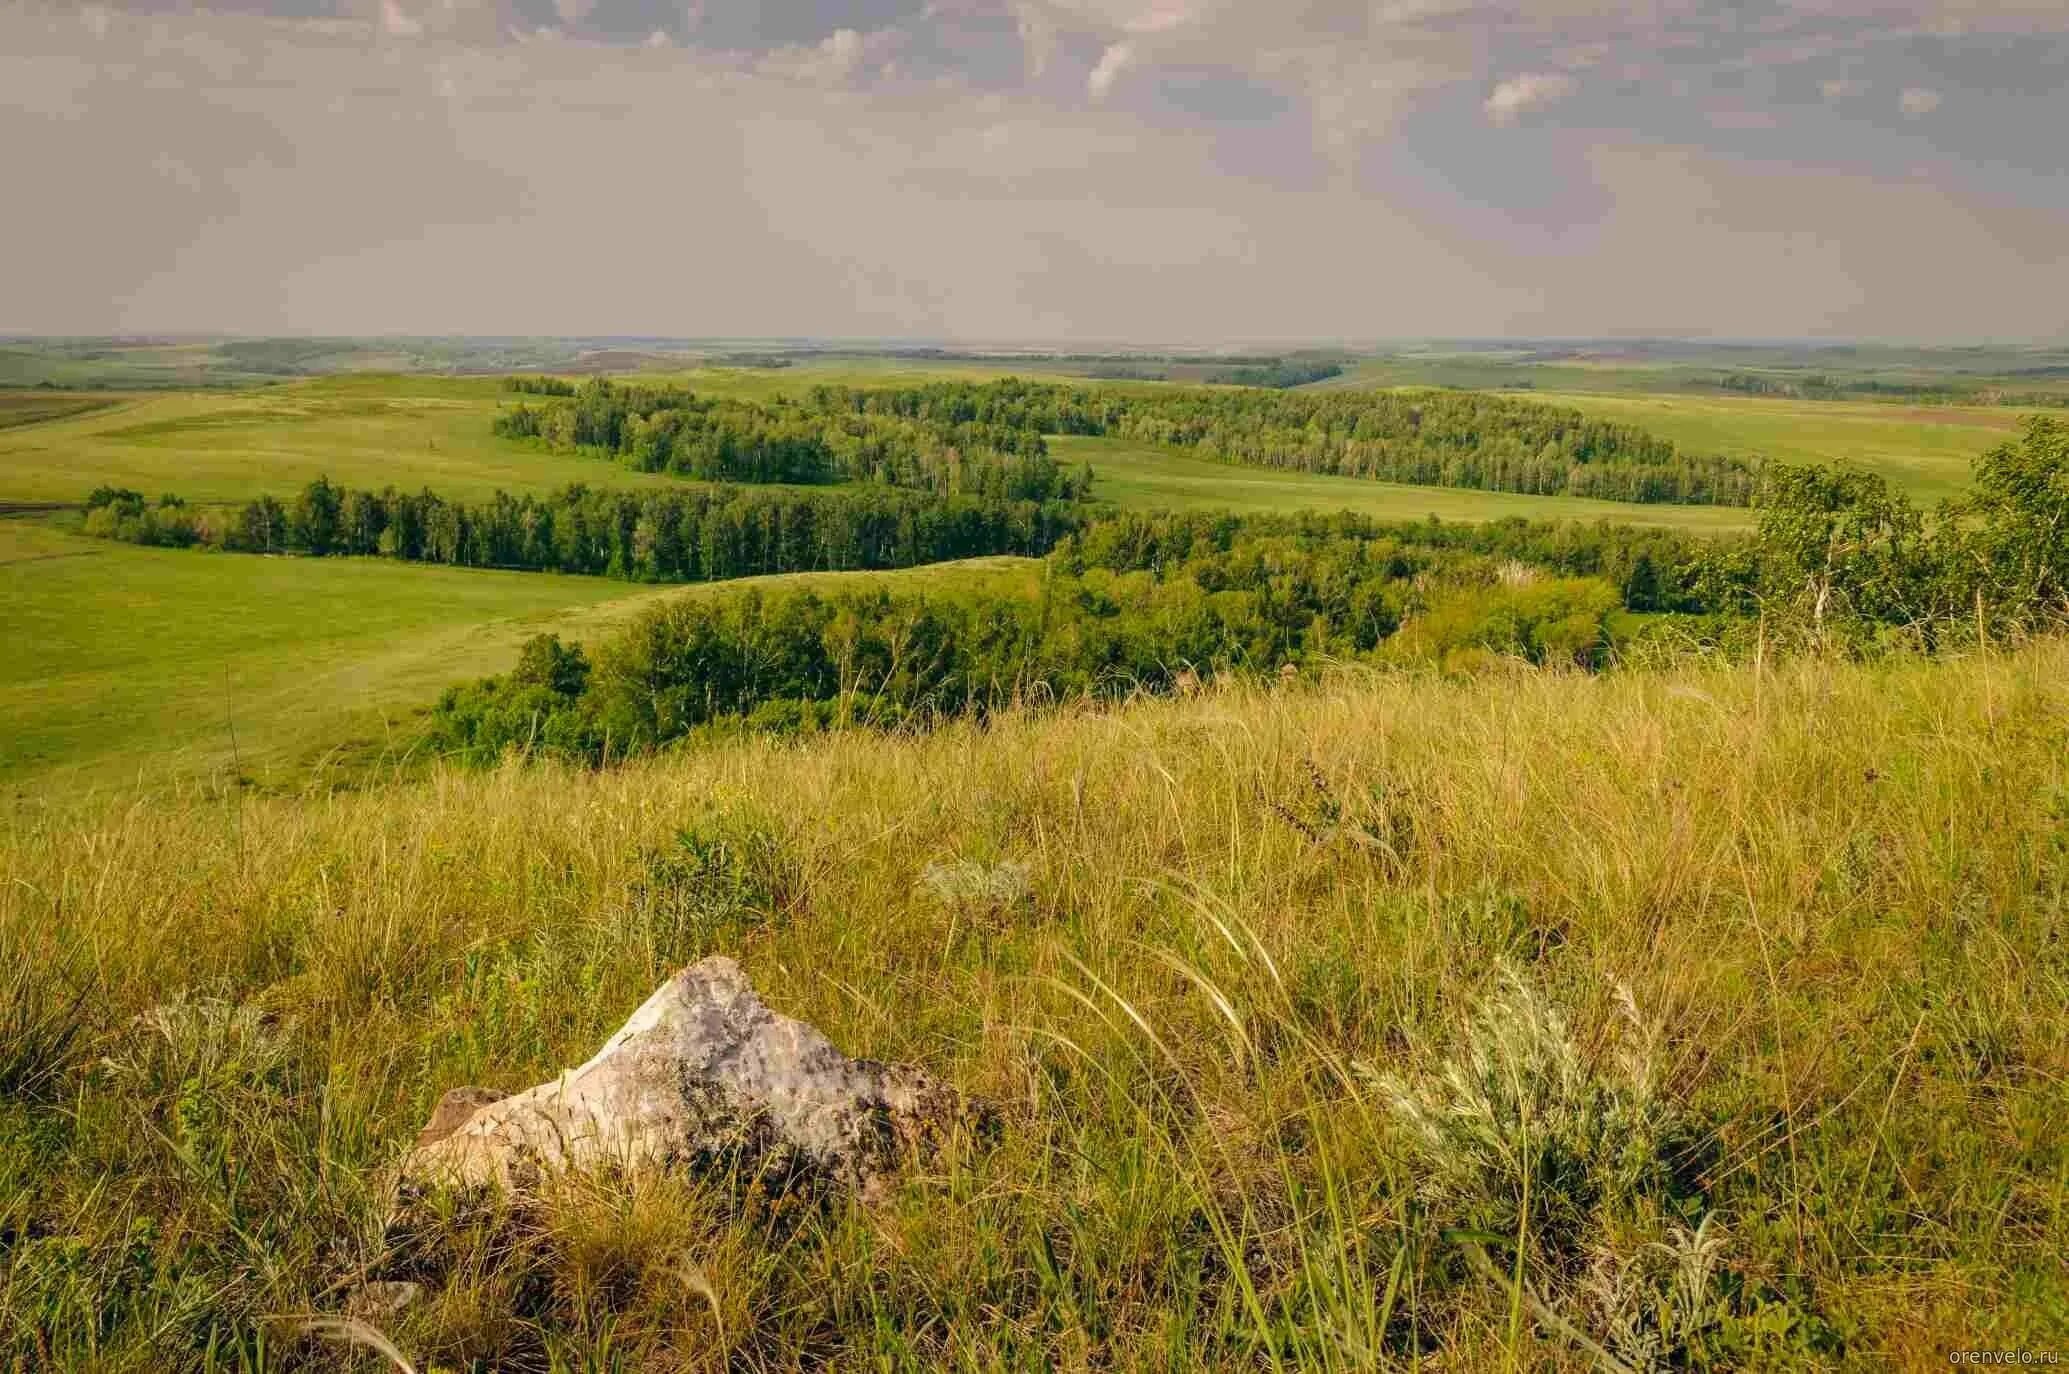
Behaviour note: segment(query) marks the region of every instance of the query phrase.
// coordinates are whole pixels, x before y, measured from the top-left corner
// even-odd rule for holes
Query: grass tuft
[[[84,1052],[92,1027],[94,988],[82,971],[77,947],[31,939],[11,923],[0,928],[0,1096],[26,1101],[47,1099],[61,1093]]]

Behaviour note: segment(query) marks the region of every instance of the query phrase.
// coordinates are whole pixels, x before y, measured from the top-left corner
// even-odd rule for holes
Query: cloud
[[[1578,88],[1575,79],[1562,73],[1528,72],[1499,83],[1482,105],[1486,114],[1496,125],[1509,126],[1523,113],[1555,103],[1570,96]]]
[[[841,28],[814,44],[783,49],[769,55],[757,65],[760,72],[808,85],[837,87],[853,84],[870,65],[873,47],[880,49],[883,45],[851,28]]]
[[[1179,27],[1194,18],[1195,6],[1187,0],[1149,0],[1148,4],[1123,25],[1130,31],[1138,33],[1160,33]]]
[[[1045,76],[1057,51],[1059,36],[1055,22],[1044,10],[1034,5],[1022,3],[1016,6],[1014,13],[1015,30],[1022,49],[1024,74],[1028,79],[1038,81]]]
[[[1095,102],[1105,101],[1116,81],[1136,60],[1136,48],[1131,42],[1119,42],[1107,47],[1088,76],[1086,86],[1089,97]]]
[[[9,148],[16,272],[0,274],[1,327],[52,330],[640,332],[1229,340],[1599,330],[1659,321],[1765,335],[1856,329],[1929,336],[2060,331],[2045,308],[2069,291],[2069,149],[2046,131],[2069,123],[2059,0],[1774,0],[1756,21],[1722,0],[871,0],[101,0],[101,9],[0,3],[0,143]],[[1902,269],[1949,236],[1976,251],[2006,245],[1966,294],[1906,292]],[[1593,160],[1621,127],[1654,140],[1622,160]],[[1694,239],[1714,270],[1688,275],[1679,247]],[[540,273],[537,264],[573,260],[583,273]]]
[[[399,37],[415,37],[423,34],[423,23],[405,12],[398,0],[382,0],[381,9],[382,27],[389,35]]]

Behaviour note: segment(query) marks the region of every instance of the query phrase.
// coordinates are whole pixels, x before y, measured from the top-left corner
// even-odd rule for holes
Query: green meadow
[[[1880,473],[1915,499],[1931,503],[1965,486],[1973,459],[2016,435],[2028,413],[2013,407],[1900,404],[1892,402],[1668,395],[1538,394],[1536,399],[1567,405],[1593,416],[1634,424],[1696,452],[1796,464],[1848,462]]]
[[[515,400],[497,379],[413,375],[342,375],[241,390],[106,394],[0,393],[0,502],[80,502],[97,485],[123,486],[152,496],[170,491],[199,504],[241,502],[264,493],[285,498],[321,475],[352,488],[431,488],[443,496],[480,500],[498,491],[541,494],[574,483],[628,487],[673,485],[683,480],[499,440],[489,430],[496,409]],[[642,376],[641,381],[676,383],[747,398],[763,398],[818,383],[870,385],[999,375],[994,370],[847,365],[773,370],[719,369]],[[9,412],[41,406],[35,420],[8,421]]]
[[[1089,463],[1095,473],[1095,496],[1129,508],[1178,510],[1221,509],[1243,512],[1348,511],[1386,520],[1417,520],[1429,517],[1466,522],[1518,517],[1533,520],[1606,520],[1622,524],[1713,531],[1749,528],[1751,516],[1745,508],[1644,504],[1378,482],[1352,477],[1240,466],[1197,457],[1176,449],[1107,437],[1051,436],[1050,450],[1066,464]]]
[[[502,393],[493,381],[417,378],[342,378],[233,392],[185,392],[125,397],[113,407],[75,418],[0,431],[0,501],[80,502],[97,485],[123,486],[155,496],[168,490],[196,503],[241,502],[265,492],[285,498],[319,476],[367,488],[429,486],[443,494],[480,498],[500,490],[545,491],[577,481],[616,485],[659,484],[666,480],[562,455],[532,452],[493,438],[488,425]]]
[[[0,519],[0,639],[13,649],[0,664],[0,786],[55,788],[143,781],[168,782],[235,769],[263,784],[354,774],[372,762],[400,762],[414,739],[413,718],[449,684],[505,669],[526,637],[548,632],[574,639],[595,639],[663,597],[710,594],[712,587],[646,587],[600,578],[406,564],[372,559],[273,558],[147,548],[72,535],[39,522]],[[1032,577],[1030,562],[990,559],[884,574],[806,574],[723,585],[884,577],[908,582],[979,577]]]
[[[1729,344],[1661,340],[1590,341],[1481,346],[1435,343],[1397,347],[1349,363],[1340,376],[1315,384],[1323,388],[1412,386],[1564,393],[1666,396],[1727,402],[1749,396],[1806,396],[1818,407],[1847,396],[1874,405],[1900,404],[1909,399],[1990,406],[2007,397],[2037,398],[2056,404],[2069,397],[2069,351],[2047,346],[1936,348],[1893,345]]]
[[[76,502],[103,483],[209,503],[288,495],[319,475],[352,487],[430,487],[446,495],[478,499],[499,490],[541,493],[572,483],[652,487],[678,480],[509,443],[489,434],[488,419],[511,399],[496,378],[346,375],[237,391],[82,396],[0,393],[0,502]],[[1656,432],[1697,453],[1788,462],[1856,462],[1882,472],[1916,497],[1932,500],[1960,488],[1973,458],[2017,432],[2024,412],[2011,408],[1576,391],[1537,397]],[[1101,496],[1128,505],[1282,510],[1315,507],[1467,520],[1505,517],[1609,519],[1704,528],[1744,524],[1742,513],[1375,484],[1300,473],[1240,469],[1118,440],[1062,439],[1058,454],[1092,463],[1102,479]],[[766,399],[817,384],[886,385],[1004,375],[1003,367],[856,359],[781,369],[718,369],[652,374],[651,379],[751,399]]]
[[[34,391],[0,392],[0,430],[39,424],[89,413],[113,404],[110,399],[88,395]]]

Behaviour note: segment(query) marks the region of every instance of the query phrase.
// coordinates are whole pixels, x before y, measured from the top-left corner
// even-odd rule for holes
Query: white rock
[[[615,1169],[632,1171],[673,1166],[823,1174],[865,1188],[971,1116],[958,1093],[917,1068],[846,1057],[812,1026],[774,1013],[760,1000],[735,961],[716,955],[680,971],[657,990],[585,1065],[526,1091],[502,1098],[479,1088],[449,1092],[400,1168],[404,1184],[491,1185],[522,1192],[550,1173]]]

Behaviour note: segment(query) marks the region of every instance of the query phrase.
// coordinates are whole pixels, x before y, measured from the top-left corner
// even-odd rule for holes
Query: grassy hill
[[[497,490],[542,492],[579,480],[593,485],[650,486],[671,480],[581,458],[520,447],[489,434],[489,419],[510,398],[495,378],[370,375],[330,377],[243,391],[57,397],[31,392],[0,397],[0,501],[76,501],[102,483],[207,502],[287,495],[321,474],[348,486],[430,486],[445,494],[478,498]],[[2023,413],[2011,408],[1679,395],[1621,395],[1578,391],[1534,396],[1602,418],[1636,424],[1695,453],[1790,462],[1852,461],[1882,472],[1916,495],[1930,500],[1959,488],[1974,457],[2017,432]],[[1680,510],[1465,491],[1359,490],[1361,483],[1298,473],[1231,468],[1120,441],[1068,439],[1057,450],[1111,475],[1103,494],[1132,505],[1223,504],[1270,510],[1312,505],[1474,519],[1516,513],[1538,518],[1613,518],[1694,525],[1742,522],[1744,513]],[[1005,368],[846,360],[784,369],[710,369],[648,378],[742,398],[766,399],[821,383],[867,386],[1000,376]]]
[[[119,486],[155,495],[170,490],[196,503],[240,502],[264,493],[286,498],[320,475],[348,487],[430,487],[445,496],[479,500],[497,491],[543,493],[577,482],[595,486],[656,487],[682,480],[498,439],[489,430],[496,407],[515,401],[498,378],[378,375],[335,376],[238,391],[96,394],[72,398],[75,407],[101,407],[75,419],[47,392],[0,393],[0,421],[17,411],[34,418],[0,424],[0,502],[81,502],[96,485]],[[780,370],[716,369],[655,375],[642,381],[687,384],[706,391],[759,399],[820,383],[864,385],[996,376],[997,370],[844,365]]]
[[[1890,402],[1801,400],[1758,397],[1618,396],[1578,393],[1537,395],[1536,399],[1572,407],[1592,416],[1634,424],[1695,452],[1796,464],[1846,462],[1877,471],[1917,499],[1929,504],[1966,486],[1974,458],[2015,436],[2028,413],[2011,407],[1898,404]]]
[[[898,737],[856,732],[807,745],[754,740],[604,773],[508,768],[341,795],[18,808],[0,843],[0,928],[10,1021],[0,1069],[51,1074],[43,1101],[0,1094],[0,1360],[30,1367],[332,1364],[274,1315],[339,1310],[360,1274],[383,1264],[381,1177],[449,1086],[530,1084],[586,1057],[670,968],[715,950],[737,955],[774,1007],[817,1023],[847,1051],[917,1061],[999,1106],[1000,1140],[915,1173],[885,1201],[770,1204],[692,1183],[571,1186],[526,1215],[458,1213],[404,1256],[429,1299],[380,1325],[422,1366],[577,1363],[609,1350],[629,1368],[1600,1368],[1568,1334],[1704,1369],[1939,1368],[1949,1345],[2046,1349],[2069,1330],[2069,1144],[2064,899],[2069,890],[2069,646],[2048,642],[1968,661],[1490,678],[1356,677]],[[1528,1301],[1508,1279],[1520,1241]]]
[[[1742,507],[1648,504],[1378,482],[1362,478],[1234,465],[1192,455],[1179,449],[1105,437],[1050,436],[1050,451],[1065,465],[1089,463],[1095,474],[1095,497],[1129,508],[1179,510],[1204,509],[1246,512],[1351,511],[1381,519],[1419,519],[1429,516],[1468,522],[1517,517],[1533,520],[1608,520],[1614,523],[1705,531],[1749,528],[1753,513]]]
[[[319,760],[356,767],[406,751],[414,742],[413,717],[454,682],[506,669],[524,638],[549,631],[576,639],[600,637],[661,597],[706,594],[707,588],[650,588],[599,578],[412,565],[377,560],[281,558],[151,549],[76,536],[23,520],[0,520],[0,640],[24,648],[0,663],[0,785],[35,786],[40,793],[144,779],[160,782],[238,768],[267,782],[300,782]],[[1018,575],[1029,564],[1003,558],[884,575],[912,580]]]
[[[59,392],[25,391],[21,392],[0,392],[0,429],[39,424],[89,413],[113,403],[105,397]]]
[[[1809,395],[1816,403],[1847,397],[1879,404],[1919,400],[1996,405],[2007,397],[2034,398],[2057,404],[2069,396],[2069,350],[2046,346],[1911,347],[1902,345],[1785,343],[1758,344],[1631,339],[1621,340],[1453,343],[1436,342],[1383,348],[1320,386],[1424,386],[1530,390],[1553,393],[1677,395],[1688,399],[1730,400],[1736,394]]]
[[[244,501],[265,492],[285,498],[319,476],[362,487],[432,487],[442,493],[480,498],[501,490],[542,492],[579,481],[602,485],[657,485],[667,480],[569,456],[526,450],[490,435],[489,424],[501,394],[494,381],[421,378],[341,378],[237,392],[136,395],[83,417],[0,431],[0,501],[82,501],[93,487],[105,484],[156,494],[169,490],[197,503]]]

